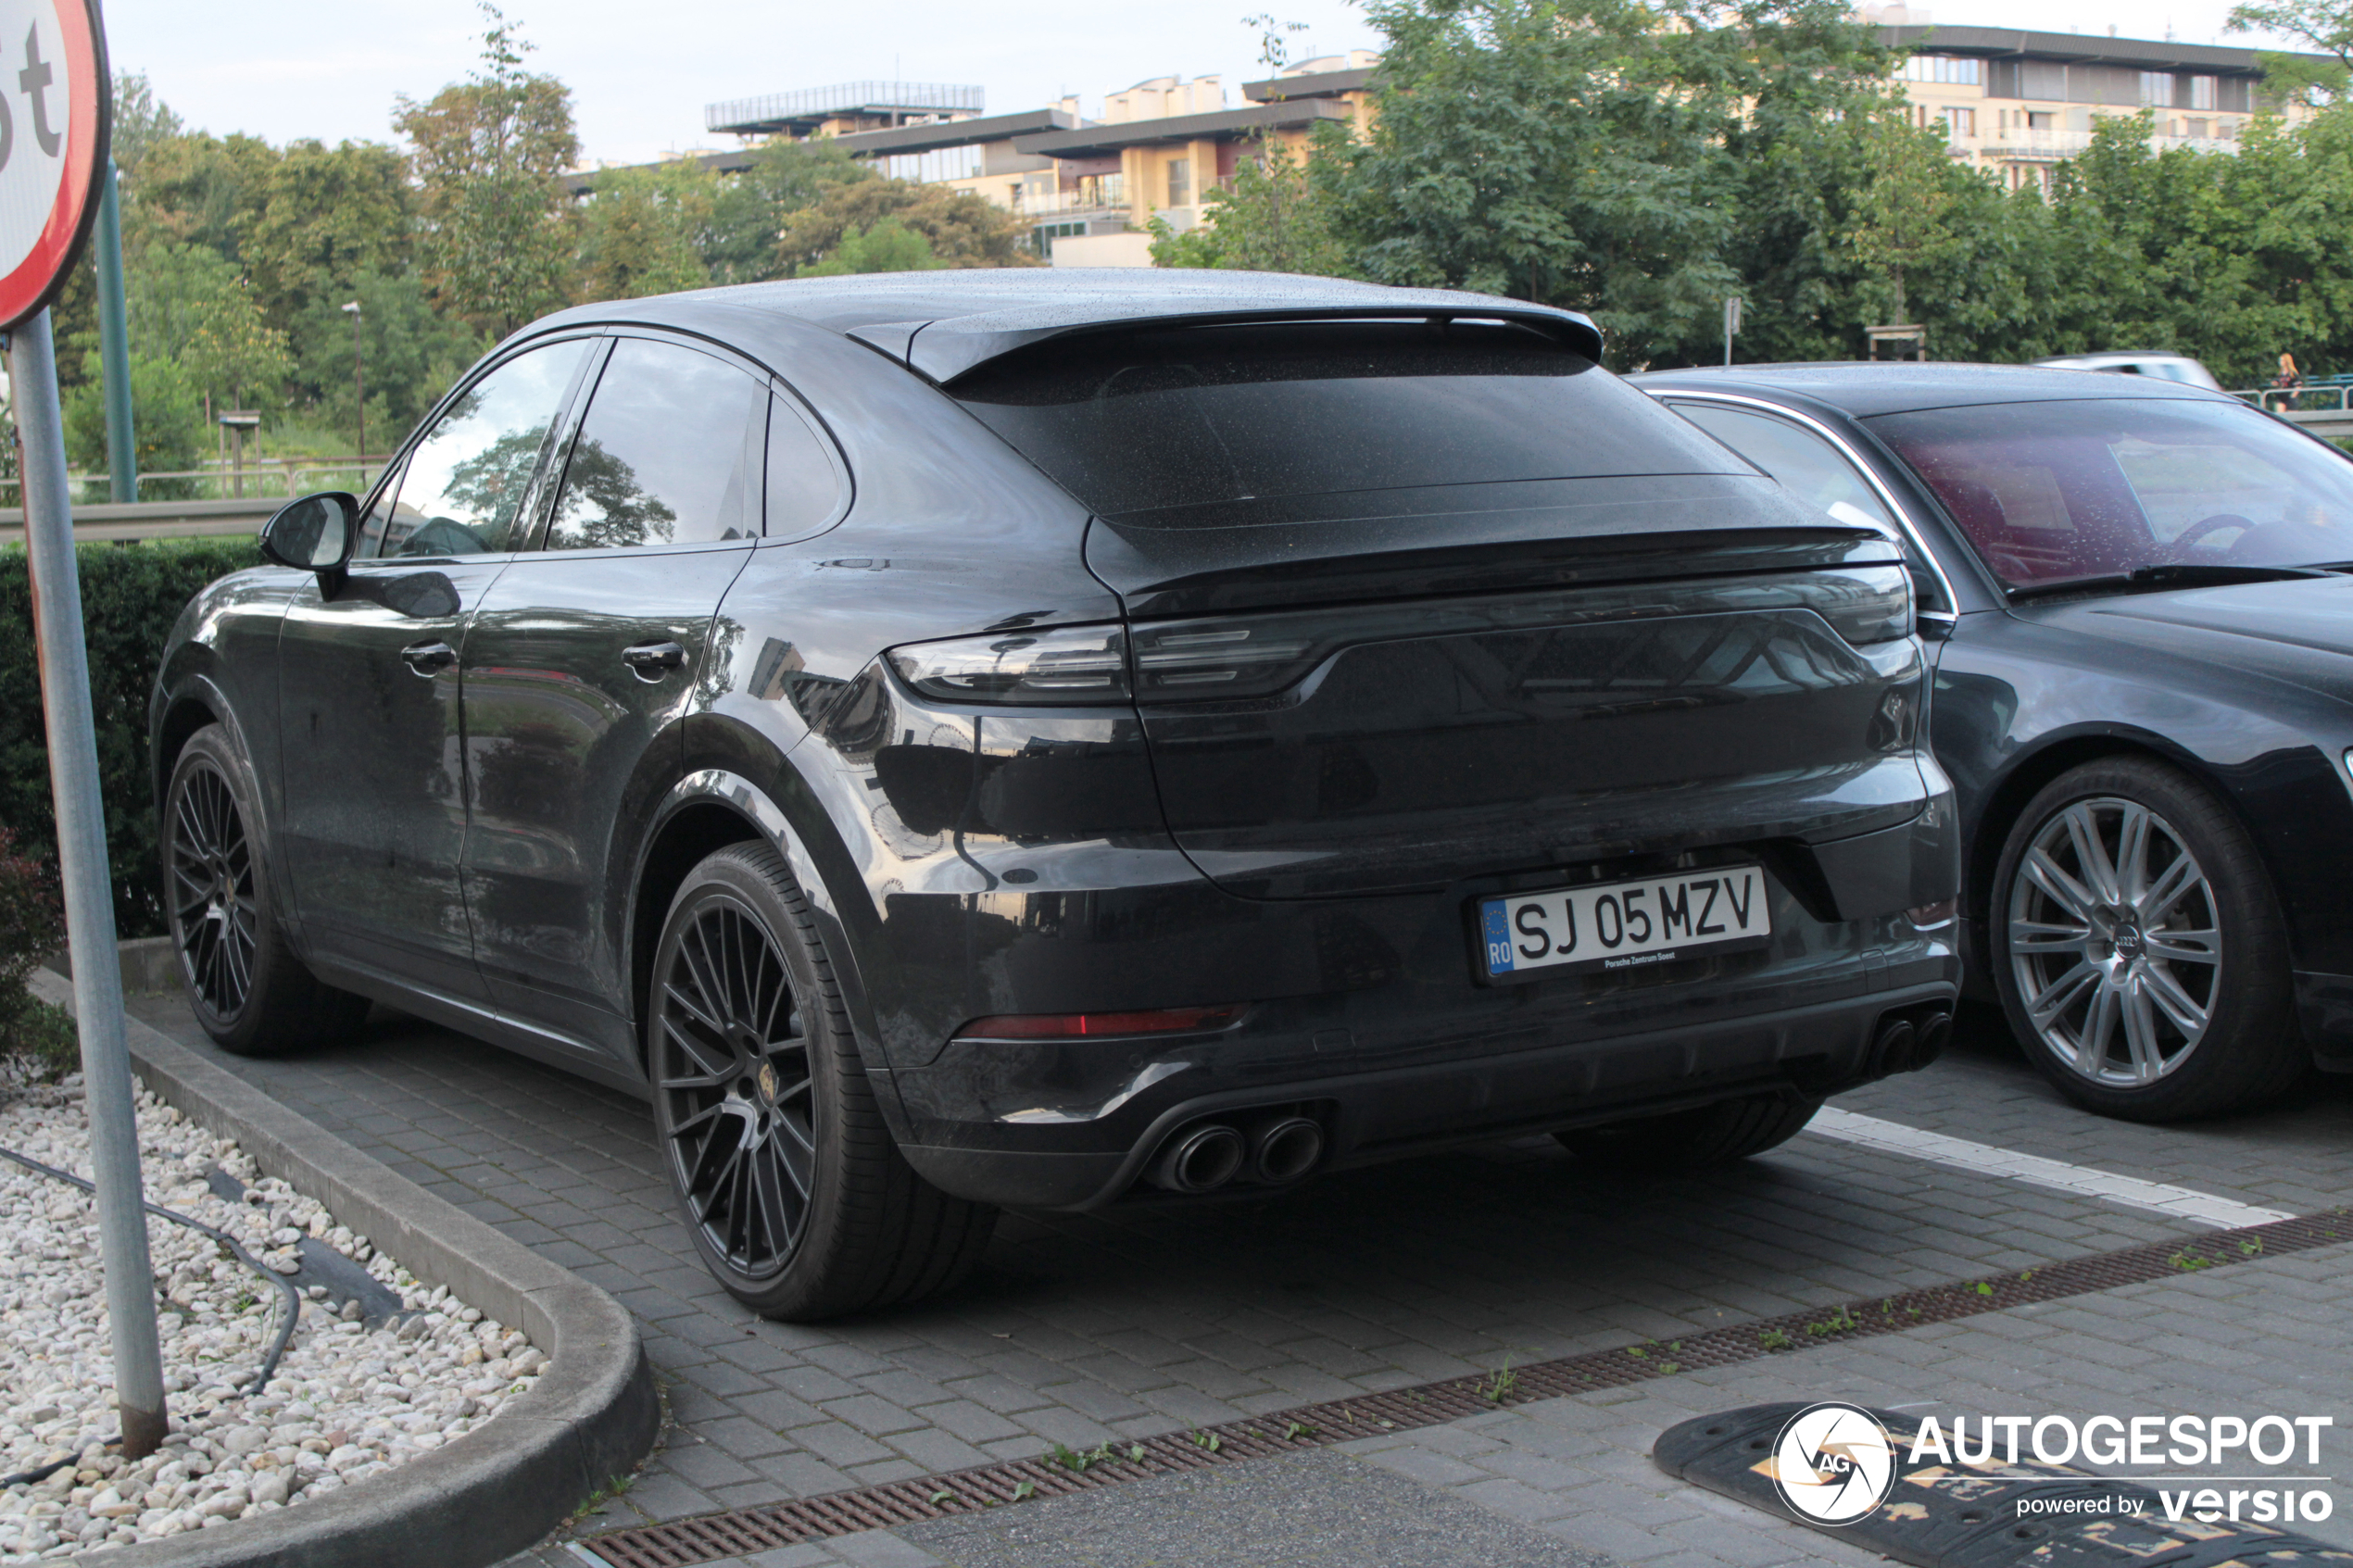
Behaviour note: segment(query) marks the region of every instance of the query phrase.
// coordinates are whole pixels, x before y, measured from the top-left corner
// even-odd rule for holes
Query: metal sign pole
[[[143,1458],[158,1448],[168,1429],[157,1319],[98,766],[50,317],[44,307],[7,333],[7,357],[20,450],[26,552],[31,569],[47,741],[105,1273],[122,1451],[126,1459]]]

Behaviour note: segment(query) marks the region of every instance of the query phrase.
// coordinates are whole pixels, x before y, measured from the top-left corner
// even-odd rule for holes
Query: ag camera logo
[[[1774,1447],[1774,1480],[1780,1499],[1799,1518],[1823,1525],[1844,1525],[1867,1517],[1883,1503],[1897,1475],[1897,1458],[1893,1441],[1881,1423],[1867,1411],[1841,1402],[1822,1402],[1800,1411],[1782,1428]]]

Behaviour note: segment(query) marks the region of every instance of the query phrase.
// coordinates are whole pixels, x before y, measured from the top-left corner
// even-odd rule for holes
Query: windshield
[[[2115,575],[2162,566],[2303,566],[2353,561],[2353,459],[2240,404],[2201,400],[2105,398],[1964,407],[1880,416],[1867,421],[1928,484],[1994,573],[2012,589]]]
[[[1171,330],[1053,345],[988,367],[953,383],[951,395],[1096,513],[1151,523],[1135,514],[1252,499],[1488,482],[1671,474],[1753,474],[1737,458],[1576,353],[1522,330],[1458,324],[1444,332],[1419,322],[1303,324]]]

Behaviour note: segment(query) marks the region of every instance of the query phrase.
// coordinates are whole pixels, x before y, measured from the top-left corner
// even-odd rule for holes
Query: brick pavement
[[[1009,1216],[977,1280],[951,1299],[869,1321],[807,1328],[755,1322],[710,1285],[672,1214],[642,1107],[615,1094],[398,1017],[381,1014],[360,1042],[292,1060],[222,1063],[442,1195],[612,1290],[640,1317],[676,1424],[635,1486],[584,1529],[655,1520],[1075,1447],[1578,1351],[2151,1239],[2177,1229],[2163,1217],[1810,1136],[1743,1167],[1705,1178],[1623,1181],[1583,1169],[1544,1144],[1472,1149],[1330,1178],[1278,1199],[1085,1216]],[[1977,1045],[1931,1071],[1842,1098],[1849,1110],[2256,1202],[2306,1210],[2353,1198],[2353,1085],[2329,1080],[2285,1109],[2200,1129],[2150,1129],[2098,1121],[2064,1107],[2007,1050]],[[1492,1509],[1535,1486],[1491,1458],[1525,1448],[1491,1427],[1552,1423],[1533,1410],[1610,1410],[1605,1394],[1433,1430],[1365,1458]],[[1571,1513],[1648,1532],[1653,1499],[1671,1493],[1703,1523],[1720,1503],[1647,1473],[1646,1441],[1616,1456]],[[1702,1390],[1713,1406],[1795,1394],[1714,1398],[1716,1383],[1776,1376],[1774,1362],[1650,1387],[1646,1401]],[[796,1551],[812,1562],[925,1549],[880,1533]],[[2086,1335],[2085,1378],[2126,1376],[2132,1345]],[[2018,1358],[2008,1330],[1976,1321],[1939,1330]],[[143,1003],[151,1022],[190,1038],[184,1010]],[[1871,1346],[1900,1367],[1918,1336]],[[1476,1473],[1405,1471],[1441,1459]],[[1468,1434],[1496,1449],[1449,1454]],[[2277,1268],[2330,1267],[2334,1251]],[[1809,1352],[1816,1366],[1863,1347]]]

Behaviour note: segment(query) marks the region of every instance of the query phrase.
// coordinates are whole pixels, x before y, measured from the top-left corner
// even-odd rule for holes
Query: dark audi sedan
[[[1826,1094],[1925,1061],[1949,1026],[1957,849],[1948,786],[1919,738],[1925,665],[1901,549],[1878,522],[1830,519],[1598,367],[1598,332],[1581,316],[1473,295],[1239,274],[938,272],[782,283],[572,309],[502,344],[412,435],[371,497],[306,497],[271,522],[261,566],[209,587],[178,622],[153,701],[153,735],[174,933],[203,1022],[230,1049],[275,1052],[354,1023],[371,998],[647,1096],[686,1216],[717,1277],[759,1311],[802,1318],[912,1299],[970,1266],[1000,1204],[1071,1208],[1256,1188],[1466,1138],[1548,1132],[1608,1160],[1692,1164],[1759,1151],[1794,1134]]]
[[[1930,727],[1934,753],[1956,784],[1967,847],[1963,930],[1974,985],[1998,998],[2029,1056],[2067,1097],[2101,1112],[2156,1122],[2233,1110],[2278,1096],[2311,1066],[2353,1073],[2353,904],[2343,871],[2353,858],[2353,458],[2227,395],[2146,378],[1969,365],[1791,365],[1655,374],[1637,383],[1833,517],[1885,522],[1907,540],[1936,673]]]

